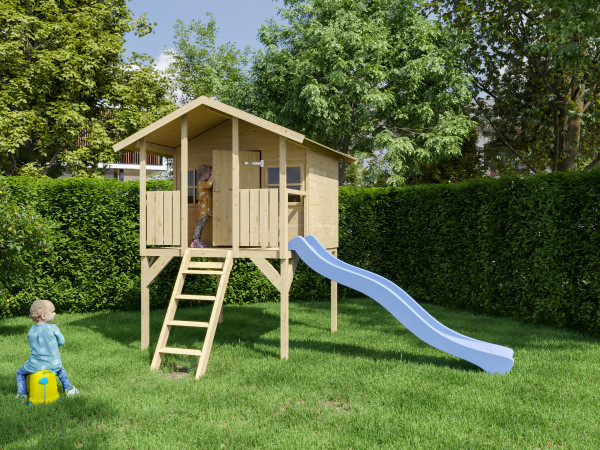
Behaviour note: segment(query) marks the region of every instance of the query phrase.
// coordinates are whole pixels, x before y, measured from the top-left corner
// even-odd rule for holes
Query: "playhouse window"
[[[197,175],[195,170],[189,170],[188,173],[188,204],[195,204],[196,202],[196,191],[197,179]]]
[[[290,189],[302,190],[302,174],[301,167],[286,167],[287,183],[287,188]],[[267,169],[267,188],[279,188],[279,167],[271,167]],[[297,195],[290,195],[288,197],[288,202],[301,202],[301,197]]]

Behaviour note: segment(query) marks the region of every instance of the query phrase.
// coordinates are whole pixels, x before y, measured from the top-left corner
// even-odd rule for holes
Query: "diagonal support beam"
[[[279,291],[281,291],[281,275],[269,262],[266,258],[252,257],[250,259]],[[287,274],[288,281],[287,288],[289,292],[299,260],[297,254],[293,253],[292,263],[288,265]]]
[[[278,290],[280,289],[280,283],[281,277],[277,270],[271,265],[266,258],[251,257],[250,259],[261,271]]]
[[[149,262],[148,258],[142,258],[142,270],[144,273],[144,279],[145,287],[148,287],[151,283],[162,271],[170,261],[174,257],[170,256],[161,256],[152,258]]]

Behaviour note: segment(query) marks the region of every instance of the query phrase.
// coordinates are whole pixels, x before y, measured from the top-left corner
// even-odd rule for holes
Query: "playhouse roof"
[[[188,139],[190,140],[234,117],[277,134],[308,148],[327,154],[334,158],[343,159],[351,163],[357,163],[357,159],[345,153],[330,148],[307,138],[302,134],[286,128],[256,116],[207,97],[201,96],[173,112],[113,145],[114,151],[128,150],[136,152],[140,150],[137,145],[139,139],[146,137],[148,152],[170,157],[180,145],[180,118],[187,113],[188,121]]]

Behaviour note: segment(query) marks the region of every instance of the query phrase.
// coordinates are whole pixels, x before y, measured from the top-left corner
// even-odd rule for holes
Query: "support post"
[[[144,136],[139,142],[140,164],[140,179],[139,183],[140,201],[139,205],[140,217],[140,255],[144,255],[146,248],[146,237],[147,227],[146,223],[147,219],[146,214],[146,161],[147,157],[146,144],[146,140]]]
[[[232,249],[234,258],[239,257],[239,229],[240,225],[239,208],[239,186],[240,188],[239,177],[240,172],[239,165],[239,122],[238,118],[234,117],[232,119],[232,210],[231,214],[232,222]]]
[[[287,259],[288,243],[288,206],[287,183],[287,161],[286,138],[280,135],[279,140],[279,187],[280,199],[279,203],[280,211],[279,241],[280,257],[282,259]]]
[[[188,167],[188,125],[187,114],[181,117],[181,143],[180,152],[181,154],[180,161],[181,211],[181,222],[180,224],[181,234],[180,238],[181,242],[181,247],[184,249],[188,247]]]
[[[140,244],[141,266],[141,302],[140,306],[141,320],[141,350],[145,349],[149,347],[150,324],[150,293],[148,285],[148,276],[149,258],[145,256],[146,248],[146,188],[146,161],[147,157],[146,146],[146,139],[142,138],[139,142],[140,158],[140,185],[139,189],[140,193]]]
[[[280,285],[279,287],[280,293],[280,357],[285,360],[289,359],[289,281],[288,283],[289,275],[289,259],[280,259],[280,267],[281,271],[280,276]]]
[[[287,258],[288,246],[288,212],[287,179],[287,161],[286,138],[280,135],[279,140],[279,187],[280,197],[279,201],[280,213],[280,231],[279,238],[280,260],[280,329],[280,347],[281,359],[289,359],[289,259]]]
[[[331,281],[331,333],[337,332],[338,312],[338,298],[337,289],[338,285],[335,281]],[[337,257],[337,248],[332,251],[333,256]]]
[[[149,347],[150,335],[150,291],[149,286],[150,282],[149,277],[149,257],[145,256],[142,256],[141,267],[141,349],[143,350]]]

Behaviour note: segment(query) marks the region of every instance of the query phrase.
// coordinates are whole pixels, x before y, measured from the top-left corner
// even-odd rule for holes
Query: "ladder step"
[[[223,269],[224,265],[224,262],[212,261],[201,261],[199,262],[195,261],[191,261],[188,265],[189,268],[196,269]]]
[[[192,257],[218,258],[226,258],[228,254],[232,251],[227,249],[207,248],[203,249],[199,248],[189,248],[185,251]]]
[[[163,348],[158,350],[160,354],[161,353],[177,354],[186,355],[199,356],[203,355],[201,350],[189,349],[179,348],[165,347]]]
[[[209,301],[216,301],[217,296],[202,295],[198,295],[178,294],[180,295],[175,295],[175,298],[181,300],[190,300]]]
[[[188,270],[182,270],[179,272],[185,274],[202,275],[222,275],[224,271],[210,270],[192,270],[186,269]]]
[[[209,324],[208,322],[185,321],[178,320],[172,320],[167,322],[167,325],[176,326],[193,327],[204,328],[208,328]]]

